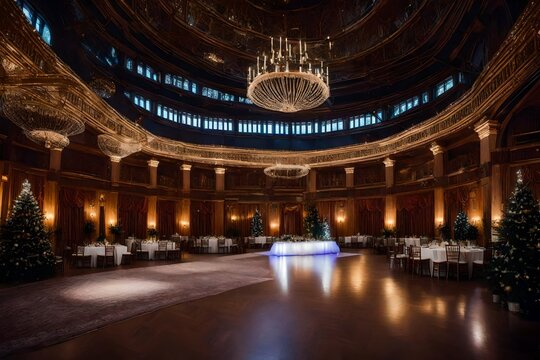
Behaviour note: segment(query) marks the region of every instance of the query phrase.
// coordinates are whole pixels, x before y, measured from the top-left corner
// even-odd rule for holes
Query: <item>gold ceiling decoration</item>
[[[33,92],[5,92],[2,98],[2,108],[4,115],[14,123],[23,129],[23,131],[30,140],[43,145],[47,148],[56,149],[62,149],[69,144],[69,137],[83,132],[85,128],[83,120],[77,118],[64,109],[65,103],[65,99],[57,89],[52,87],[50,88],[36,88]]]
[[[268,57],[264,52],[262,57],[257,56],[257,63],[253,68],[249,66],[247,78],[248,82],[247,97],[260,107],[270,110],[289,113],[311,109],[319,106],[327,100],[330,95],[329,82],[329,72],[328,67],[324,68],[324,62],[319,60],[311,59],[308,53],[306,42],[299,41],[294,43],[285,38],[284,43],[280,36],[279,41],[279,50],[274,49],[274,38],[271,38],[271,49]],[[332,45],[329,41],[329,51]]]
[[[102,152],[106,155],[110,157],[112,161],[118,162],[123,158],[140,151],[142,147],[142,143],[136,140],[124,137],[120,137],[107,134],[98,135],[98,145]]]
[[[276,178],[293,179],[301,178],[305,176],[309,173],[310,167],[306,165],[298,165],[280,164],[276,164],[278,165],[271,166],[264,169],[264,173],[268,176]]]

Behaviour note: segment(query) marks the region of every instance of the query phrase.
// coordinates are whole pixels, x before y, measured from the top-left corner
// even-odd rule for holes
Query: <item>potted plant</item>
[[[85,239],[88,240],[91,238],[92,234],[96,231],[96,227],[94,222],[90,220],[88,221],[86,221],[83,226],[83,234],[85,235]]]
[[[120,223],[118,223],[114,225],[112,223],[109,227],[109,231],[111,234],[113,238],[113,243],[117,242],[117,241],[122,233],[123,233],[122,227],[121,227]]]
[[[449,241],[451,237],[451,230],[449,225],[445,223],[443,224],[442,224],[437,228],[439,235],[441,241]]]
[[[156,240],[157,236],[158,236],[158,232],[156,228],[152,227],[147,229],[147,236],[152,240]]]

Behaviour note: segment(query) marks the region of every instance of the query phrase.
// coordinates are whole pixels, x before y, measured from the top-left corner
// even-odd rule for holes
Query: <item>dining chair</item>
[[[209,253],[209,239],[201,239],[201,252],[204,253]]]
[[[97,266],[104,266],[102,267],[111,266],[115,266],[115,260],[114,262],[115,256],[115,247],[113,246],[107,246],[109,245],[105,246],[105,254],[103,255],[97,255]]]
[[[405,248],[403,243],[399,243],[395,245],[392,251],[392,256],[390,259],[390,267],[392,268],[397,265],[402,269],[406,269],[407,261],[407,255],[405,252]]]
[[[145,250],[142,249],[142,242],[140,239],[136,239],[132,244],[132,247],[131,252],[134,253],[137,260],[149,260],[149,251]]]
[[[78,267],[91,267],[91,255],[85,255],[85,247],[83,246],[77,246],[77,252],[71,255],[74,260],[77,268]]]
[[[421,277],[422,276],[424,272],[424,265],[427,265],[428,273],[428,275],[430,271],[429,264],[430,266],[429,260],[428,258],[424,259],[422,257],[421,251],[421,247],[419,246],[414,246],[414,245],[409,248],[409,261],[411,268],[411,272],[413,275],[416,271],[418,266],[418,273]]]
[[[221,238],[219,238],[218,241],[218,253],[225,253],[227,252],[227,248],[225,239]]]
[[[166,260],[167,258],[168,245],[168,241],[164,240],[160,240],[158,243],[158,249],[154,251],[154,260]]]
[[[465,269],[466,273],[468,271],[467,262],[460,259],[460,245],[446,245],[446,259],[447,257],[446,266],[447,266],[446,279],[448,279],[451,268],[454,267],[456,268],[457,279],[459,282],[459,276],[462,269]]]
[[[177,260],[181,260],[182,256],[182,253],[181,244],[178,240],[178,242],[174,242],[174,249],[168,249],[167,254],[167,260],[171,260],[175,261]]]

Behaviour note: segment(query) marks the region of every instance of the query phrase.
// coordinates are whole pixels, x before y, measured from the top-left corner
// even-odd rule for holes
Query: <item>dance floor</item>
[[[216,258],[202,257],[202,261],[149,268],[115,271],[109,273],[127,273],[117,277],[132,281],[150,282],[146,286],[135,287],[130,296],[146,296],[136,301],[150,307],[142,315],[111,323],[96,330],[54,345],[16,353],[15,358],[36,359],[159,358],[212,359],[383,359],[391,358],[440,359],[504,359],[539,358],[540,323],[525,320],[491,303],[491,296],[480,281],[449,281],[420,277],[389,269],[385,257],[373,255],[368,251],[361,251],[355,256],[271,257],[251,254]],[[110,316],[107,311],[94,311],[92,307],[110,301],[122,309],[125,299],[111,298],[110,288],[86,288],[84,280],[77,284],[83,275],[65,279],[57,279],[31,286],[55,289],[58,283],[73,282],[73,287],[57,296],[101,317]],[[183,286],[181,293],[196,285],[181,285],[182,282],[203,284],[210,293],[170,306],[163,304],[153,307],[154,298],[159,299],[164,285]],[[16,311],[21,317],[2,308],[2,336],[17,324],[5,324],[5,315],[15,322],[35,320],[21,315],[26,311],[36,312],[43,304],[42,300],[28,298]],[[161,273],[169,280],[153,282],[153,271]],[[175,272],[182,272],[179,282],[171,282]],[[82,320],[75,317],[66,322],[70,327]],[[63,309],[59,308],[50,317],[61,315]],[[193,279],[188,276],[189,270],[183,266],[193,268]],[[132,271],[142,271],[135,277],[127,275]],[[2,294],[2,304],[10,300]],[[207,270],[196,271],[198,264]],[[16,307],[17,301],[13,300],[9,304]],[[19,296],[24,299],[22,286]]]

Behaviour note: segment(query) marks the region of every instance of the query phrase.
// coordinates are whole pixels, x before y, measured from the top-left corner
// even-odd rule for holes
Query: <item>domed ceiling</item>
[[[362,114],[372,114],[380,108],[388,112],[395,104],[434,89],[435,85],[451,76],[465,79],[447,96],[435,99],[401,117],[372,126],[355,129],[353,137],[349,132],[331,135],[342,138],[325,142],[325,148],[379,139],[403,130],[432,116],[456,99],[471,85],[498,48],[525,5],[525,1],[497,0],[324,0],[148,0],[100,1],[66,0],[55,2],[37,0],[50,17],[61,29],[59,36],[63,40],[54,44],[55,51],[85,80],[90,80],[95,73],[112,77],[118,85],[118,98],[108,102],[130,119],[138,121],[142,115],[127,111],[123,92],[135,89],[168,103],[177,109],[201,115],[260,121],[320,121]],[[215,101],[190,94],[179,93],[125,73],[122,62],[114,68],[93,62],[84,51],[75,52],[72,47],[90,43],[93,53],[106,53],[112,46],[122,55],[141,61],[162,73],[176,74],[205,86],[245,98],[247,69],[256,62],[257,57],[269,51],[271,37],[282,37],[307,42],[311,57],[326,61],[330,70],[330,98],[317,109],[291,114],[276,113],[250,105]],[[175,124],[143,121],[145,127],[159,135],[187,141],[225,145],[239,145],[237,140],[225,141],[225,137],[239,134],[222,134],[218,140],[189,135],[190,129],[174,128]],[[247,146],[270,148],[296,148],[301,141],[296,138],[280,144],[271,141],[251,142]],[[308,148],[321,148],[320,143],[304,145]]]

